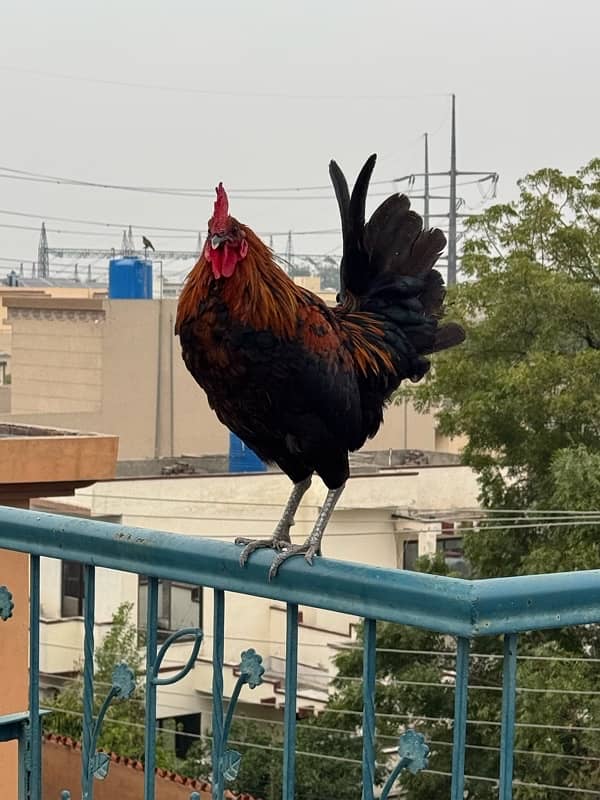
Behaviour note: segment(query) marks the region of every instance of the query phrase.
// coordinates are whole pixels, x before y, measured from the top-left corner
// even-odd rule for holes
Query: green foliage
[[[361,775],[362,739],[359,734],[361,701],[354,697],[351,703],[358,713],[351,715],[336,710],[336,695],[331,700],[326,711],[318,716],[300,720],[297,725],[296,770],[296,797],[300,800],[323,800],[323,787],[327,785],[327,793],[343,800],[356,800],[361,791]],[[230,787],[235,792],[245,792],[267,800],[278,800],[282,795],[283,726],[279,723],[259,722],[240,718],[232,724],[229,744],[243,754],[240,773]]]
[[[548,480],[551,461],[557,450],[582,444],[593,449],[600,449],[600,409],[596,400],[600,374],[600,160],[595,160],[571,177],[554,170],[542,170],[520,181],[520,198],[513,204],[494,206],[469,222],[462,267],[467,279],[450,294],[452,313],[464,323],[467,331],[466,344],[437,356],[431,378],[410,392],[419,408],[437,408],[442,433],[468,437],[463,459],[480,474],[484,502],[493,506],[522,507],[543,502],[551,490]]]

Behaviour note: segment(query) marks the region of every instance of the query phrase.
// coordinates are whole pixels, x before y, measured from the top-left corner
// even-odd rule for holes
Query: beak
[[[226,235],[213,234],[210,240],[212,249],[215,250],[223,243],[228,240]]]

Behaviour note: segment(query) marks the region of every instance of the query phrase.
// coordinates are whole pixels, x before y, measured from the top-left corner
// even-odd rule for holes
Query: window
[[[202,587],[195,586],[174,581],[158,580],[158,641],[162,642],[173,632],[189,627],[201,627],[203,618]],[[138,628],[143,631],[146,627],[148,581],[146,576],[140,576],[138,594]]]
[[[77,617],[83,615],[84,577],[83,576],[83,564],[71,561],[62,561],[61,612],[61,617]]]
[[[418,540],[405,540],[403,544],[403,569],[408,570],[415,570],[417,558],[418,558]]]
[[[470,571],[469,566],[464,556],[463,541],[461,537],[440,537],[437,541],[437,551],[443,553],[445,563],[452,572],[456,573],[461,577],[469,577]]]
[[[173,752],[177,758],[185,759],[189,749],[198,739],[201,733],[201,715],[196,713],[157,720],[158,727],[161,732],[161,744],[171,752]]]

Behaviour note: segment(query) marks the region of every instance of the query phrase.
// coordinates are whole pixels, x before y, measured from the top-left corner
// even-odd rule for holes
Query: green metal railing
[[[84,688],[81,797],[92,800],[95,780],[106,775],[109,757],[95,749],[106,710],[114,699],[130,697],[136,683],[133,673],[124,663],[115,669],[111,688],[95,720],[93,715],[95,570],[99,566],[148,576],[146,662],[145,771],[144,800],[154,800],[154,779],[157,687],[180,680],[194,667],[204,635],[197,627],[175,632],[158,648],[158,583],[161,578],[209,588],[214,591],[212,719],[212,797],[222,799],[226,781],[237,774],[240,755],[226,746],[238,695],[244,685],[258,686],[264,671],[260,656],[251,648],[242,654],[238,680],[225,715],[223,694],[224,636],[227,591],[285,602],[287,607],[283,773],[283,800],[295,798],[296,711],[299,604],[354,615],[364,619],[362,800],[374,800],[376,716],[375,712],[376,634],[378,620],[414,626],[457,637],[454,689],[453,750],[450,800],[464,799],[470,642],[477,637],[503,635],[504,643],[498,799],[512,799],[517,643],[521,632],[600,622],[600,571],[473,581],[359,565],[320,558],[311,569],[302,559],[290,561],[273,582],[266,581],[270,555],[259,551],[244,569],[239,564],[239,547],[208,539],[7,508],[0,508],[0,548],[30,553],[30,678],[29,707],[21,714],[0,718],[0,742],[16,738],[20,744],[20,800],[41,799],[41,734],[39,688],[40,560],[42,556],[81,562],[84,566]],[[398,758],[379,797],[385,800],[402,768],[415,773],[427,765],[428,747],[422,736],[408,729],[399,740]],[[169,647],[183,637],[194,642],[187,662],[177,674],[161,679],[159,669]],[[10,625],[12,606],[10,587],[0,587],[0,617]],[[10,636],[9,627],[1,626],[0,636]]]

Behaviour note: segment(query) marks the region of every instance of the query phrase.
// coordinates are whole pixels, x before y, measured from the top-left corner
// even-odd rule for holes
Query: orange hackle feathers
[[[232,276],[219,282],[222,298],[228,308],[232,318],[257,330],[269,329],[286,339],[292,337],[296,328],[298,307],[301,302],[301,291],[285,273],[275,264],[271,250],[248,227],[240,225],[245,235],[248,246],[247,254],[237,266]],[[187,278],[178,303],[176,323],[176,333],[185,321],[195,317],[201,302],[205,300],[214,281],[212,271],[203,254]]]

